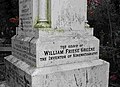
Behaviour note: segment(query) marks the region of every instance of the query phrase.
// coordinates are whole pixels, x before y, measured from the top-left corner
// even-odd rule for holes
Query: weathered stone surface
[[[8,83],[10,87],[45,87],[108,87],[108,83],[109,69],[109,63],[108,63],[104,61],[99,59],[99,60],[88,61],[86,62],[76,63],[63,65],[48,67],[43,68],[39,68],[33,67],[18,59],[13,56],[9,56],[4,59],[6,59],[5,64],[6,62],[6,73],[7,83]]]
[[[54,65],[65,64],[77,62],[89,60],[99,59],[99,40],[97,38],[93,37],[86,37],[82,36],[82,37],[75,35],[76,36],[71,36],[65,37],[67,36],[59,37],[54,37],[46,38],[39,40],[38,39],[38,43],[40,43],[36,49],[38,49],[35,51],[39,54],[35,57],[37,57],[37,61],[36,59],[38,65],[36,66],[41,67]]]
[[[31,37],[26,37],[17,35],[13,37],[12,38],[12,55],[30,64],[35,66],[36,62],[36,44],[37,38]]]
[[[90,60],[99,59],[99,40],[93,36],[81,36],[78,34],[74,34],[67,36],[53,36],[56,34],[50,35],[52,34],[42,32],[40,35],[41,38],[29,37],[24,37],[17,35],[12,38],[12,55],[30,64],[38,67],[42,67],[55,65],[71,63],[82,61]]]
[[[58,30],[60,29],[66,31],[74,31],[84,35],[86,31],[85,30],[85,23],[87,19],[86,12],[87,14],[87,0],[75,0],[77,1],[71,0],[46,0],[48,1],[46,7],[47,5],[47,10],[44,9],[39,7],[39,0],[19,0],[19,28],[17,30],[19,35],[23,35],[31,37],[32,36],[36,37],[36,34],[38,34],[36,27],[35,29],[34,27],[39,20],[39,14],[42,14],[44,19],[45,14],[44,16],[42,13],[42,12],[45,13],[44,10],[48,12],[47,15],[46,13],[48,19],[47,19],[50,26],[51,29],[52,27],[52,30]]]
[[[51,19],[52,23],[51,25],[53,29],[55,28],[67,30],[67,31],[71,30],[75,31],[76,30],[80,31],[84,31],[85,15],[85,7],[87,6],[84,6],[88,3],[84,3],[87,1],[85,0],[75,0],[77,1],[71,0],[51,0]]]
[[[19,0],[19,23],[18,34],[21,34],[22,32],[22,35],[29,36],[35,36],[36,33],[36,29],[34,29],[34,25],[37,20],[38,14],[38,0]]]

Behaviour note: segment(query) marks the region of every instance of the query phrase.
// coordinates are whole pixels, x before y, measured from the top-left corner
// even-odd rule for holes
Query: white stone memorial
[[[7,82],[10,87],[108,87],[109,68],[109,64],[105,61],[99,59],[99,40],[95,37],[93,35],[93,28],[90,28],[88,24],[87,23],[87,0],[19,0],[19,27],[16,28],[17,33],[16,34],[12,39],[12,55],[5,57],[6,69],[6,76]]]

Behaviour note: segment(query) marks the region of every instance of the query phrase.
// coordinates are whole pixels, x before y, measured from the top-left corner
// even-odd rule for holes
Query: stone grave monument
[[[90,28],[88,24],[87,23],[87,0],[19,0],[19,27],[16,28],[17,34],[13,37],[12,38],[12,55],[5,57],[6,73],[6,78],[7,84],[11,87],[108,87],[109,67],[109,63],[103,60],[99,59],[99,40],[95,37],[93,35],[93,28]]]

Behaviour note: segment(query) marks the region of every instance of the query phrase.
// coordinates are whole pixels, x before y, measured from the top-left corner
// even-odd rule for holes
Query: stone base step
[[[109,63],[100,59],[96,60],[89,61],[77,63],[62,65],[53,66],[49,67],[39,68],[33,67],[24,62],[13,56],[7,56],[6,58],[5,56],[6,72],[6,76],[7,84],[11,87],[108,87],[109,67]]]

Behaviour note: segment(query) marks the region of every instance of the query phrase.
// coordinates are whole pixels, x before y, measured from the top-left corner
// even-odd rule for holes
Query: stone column
[[[49,17],[48,13],[49,15],[49,8],[50,10],[49,5],[49,0],[39,0],[38,3],[38,7],[39,5],[38,10],[38,20],[36,26],[35,24],[35,28],[50,28],[49,20],[48,15]]]
[[[84,5],[85,11],[84,10],[85,13],[85,22],[89,22],[87,20],[87,0],[85,0],[85,5],[84,3],[85,7]]]
[[[87,15],[87,0],[85,0],[85,5],[84,3],[85,7],[84,5],[85,15],[85,28],[90,28],[90,25],[88,24]]]

